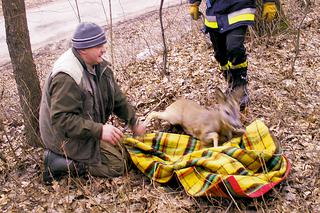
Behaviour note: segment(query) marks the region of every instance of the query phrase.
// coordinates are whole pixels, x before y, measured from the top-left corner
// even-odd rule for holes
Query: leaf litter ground
[[[287,179],[264,197],[256,199],[193,198],[188,196],[175,180],[165,186],[152,182],[136,169],[132,169],[126,176],[113,179],[98,178],[78,179],[66,178],[49,186],[41,184],[42,158],[43,149],[31,148],[25,145],[24,128],[12,67],[8,64],[0,67],[1,103],[1,122],[0,131],[1,135],[0,188],[0,206],[3,211],[20,211],[51,212],[70,211],[85,212],[89,211],[100,212],[230,212],[238,211],[281,212],[319,212],[320,186],[319,132],[320,40],[320,20],[317,12],[320,8],[319,3],[314,2],[312,9],[300,27],[299,24],[303,16],[300,7],[291,8],[298,3],[290,0],[285,2],[284,7],[291,25],[289,29],[276,36],[256,38],[252,34],[248,35],[246,46],[248,54],[251,104],[242,116],[243,123],[248,124],[257,119],[263,120],[281,144],[282,151],[289,159],[292,165],[291,173]],[[200,32],[201,23],[191,22],[187,14],[187,8],[184,4],[164,10],[165,35],[168,47],[168,70],[171,76],[163,78],[160,73],[162,68],[162,42],[158,14],[154,12],[116,25],[113,29],[114,33],[114,67],[116,77],[130,101],[135,107],[142,121],[151,110],[162,110],[180,96],[192,99],[209,108],[215,105],[214,92],[215,86],[225,90],[226,84],[218,70],[208,37]],[[44,47],[34,52],[35,63],[42,83],[57,57],[68,48],[70,42],[63,40]],[[148,128],[148,132],[164,130],[171,131],[170,127],[167,123],[154,121]],[[299,51],[292,73],[293,62],[296,56],[297,32],[298,26],[300,30]],[[115,118],[111,118],[114,125],[123,125]]]

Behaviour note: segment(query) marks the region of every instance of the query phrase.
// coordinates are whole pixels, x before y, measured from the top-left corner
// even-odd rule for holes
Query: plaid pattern
[[[287,158],[280,154],[275,154],[276,147],[267,127],[260,120],[256,120],[246,128],[246,133],[241,137],[235,138],[223,144],[223,146],[201,149],[199,141],[192,137],[185,135],[166,133],[163,132],[147,134],[142,137],[134,138],[127,137],[124,141],[132,159],[137,168],[154,181],[161,183],[166,183],[175,175],[177,176],[187,193],[193,196],[247,197],[252,198],[258,197],[266,193],[285,178],[286,178],[290,170],[290,164]]]

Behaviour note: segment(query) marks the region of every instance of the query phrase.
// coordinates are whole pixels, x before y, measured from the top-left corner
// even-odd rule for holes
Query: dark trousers
[[[220,33],[216,30],[211,29],[207,29],[209,33],[210,37],[214,50],[214,55],[216,59],[219,63],[222,66],[226,65],[229,61],[233,65],[237,65],[242,63],[246,61],[247,57],[246,54],[246,50],[244,46],[245,35],[246,35],[247,30],[247,26],[242,26],[223,33]]]

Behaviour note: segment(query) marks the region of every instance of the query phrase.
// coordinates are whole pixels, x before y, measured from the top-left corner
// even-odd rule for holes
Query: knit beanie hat
[[[99,45],[104,44],[107,42],[104,30],[101,27],[94,23],[84,22],[83,22],[78,25],[72,38],[72,46],[76,49],[84,49],[94,47]]]

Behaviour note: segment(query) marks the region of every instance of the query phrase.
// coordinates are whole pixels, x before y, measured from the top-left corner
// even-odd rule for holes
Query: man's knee
[[[102,161],[100,166],[89,166],[89,173],[90,171],[91,175],[101,177],[116,177],[124,175],[125,173],[129,171],[130,167],[130,161],[126,158],[119,158],[112,156],[102,156]]]
[[[117,161],[112,162],[109,166],[109,170],[110,176],[115,177],[124,175],[129,169],[128,162],[126,159],[122,159],[121,161],[120,159]]]

